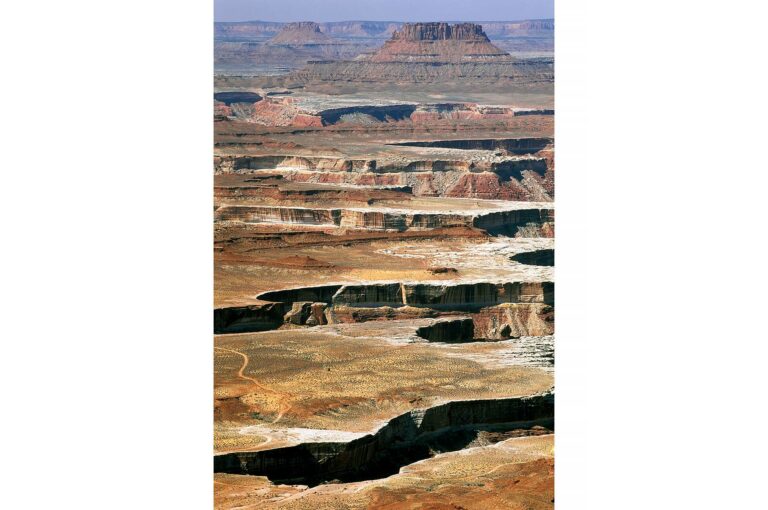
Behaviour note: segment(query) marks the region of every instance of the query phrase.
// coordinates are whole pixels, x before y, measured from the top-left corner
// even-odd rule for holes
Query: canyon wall
[[[477,437],[480,430],[509,431],[515,430],[524,431],[539,428],[554,430],[554,395],[550,394],[502,399],[455,401],[425,409],[407,412],[391,420],[375,433],[347,442],[319,442],[263,451],[230,453],[214,456],[214,472],[268,476],[273,482],[315,485],[331,479],[346,482],[387,476],[398,472],[400,467],[432,456],[437,453],[461,449]]]

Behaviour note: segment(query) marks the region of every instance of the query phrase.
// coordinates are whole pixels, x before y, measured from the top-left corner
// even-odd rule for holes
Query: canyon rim
[[[386,508],[545,509],[554,507],[555,192],[553,19],[509,20],[216,22],[214,33],[214,404],[214,508]]]

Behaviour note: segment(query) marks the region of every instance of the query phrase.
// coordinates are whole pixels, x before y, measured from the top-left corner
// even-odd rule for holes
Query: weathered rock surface
[[[472,314],[475,338],[494,340],[499,340],[529,336],[545,336],[554,334],[554,308],[551,304],[543,303],[528,304],[512,303],[507,303],[484,308],[478,312]]]
[[[217,221],[238,222],[260,224],[291,224],[387,231],[401,231],[459,227],[475,227],[486,231],[492,235],[501,235],[527,237],[552,237],[554,228],[554,214],[552,209],[529,208],[500,211],[479,211],[474,213],[454,214],[443,212],[408,212],[395,209],[331,209],[319,208],[315,209],[295,207],[235,205],[222,205],[217,208],[215,215]]]

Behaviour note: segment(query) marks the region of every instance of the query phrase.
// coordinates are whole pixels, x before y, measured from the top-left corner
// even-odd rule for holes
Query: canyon
[[[555,298],[554,269],[555,205],[554,110],[550,20],[487,23],[313,22],[281,23],[216,23],[213,180],[214,262],[214,483],[216,508],[409,508],[452,505],[464,508],[553,508]]]

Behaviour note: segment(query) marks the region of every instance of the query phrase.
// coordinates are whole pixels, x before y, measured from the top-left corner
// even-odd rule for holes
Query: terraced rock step
[[[263,156],[217,156],[214,161],[216,173],[252,173],[256,171],[272,171],[276,172],[297,171],[367,173],[378,174],[390,174],[414,172],[492,172],[503,176],[526,169],[535,171],[543,175],[547,168],[546,159],[533,157],[525,158],[497,158],[497,160],[445,159],[413,159],[409,160],[381,159],[365,159],[276,155]],[[485,140],[469,141],[469,145],[477,142],[481,145],[491,146],[496,142]],[[519,154],[532,154],[538,151],[529,148],[518,148]],[[408,144],[422,142],[400,142],[392,145],[408,146]]]
[[[391,420],[375,433],[347,442],[324,442],[304,443],[296,446],[251,452],[228,453],[214,456],[214,472],[266,476],[273,482],[313,485],[330,481],[350,482],[384,477],[397,473],[401,467],[433,456],[438,453],[460,450],[468,446],[483,433],[486,440],[501,440],[516,435],[533,435],[551,432],[554,428],[554,395],[550,393],[528,397],[485,400],[455,401],[429,408],[407,412]]]
[[[432,341],[455,341],[476,339],[503,339],[531,336],[549,335],[553,333],[554,307],[554,284],[550,282],[518,282],[498,283],[481,282],[477,283],[379,283],[319,286],[270,291],[256,296],[267,303],[244,306],[214,308],[214,333],[256,332],[277,329],[286,324],[309,326],[363,322],[386,319],[433,318],[457,312],[470,312],[471,318],[451,319],[446,323],[431,325],[416,335]],[[466,322],[450,323],[457,320]]]
[[[290,289],[266,292],[257,296],[260,300],[273,302],[320,301],[328,304],[365,307],[378,306],[407,306],[454,309],[469,308],[495,305],[503,303],[544,303],[550,305],[554,305],[554,282],[514,282],[500,283],[478,282],[471,283],[384,283],[336,285]]]
[[[419,230],[454,227],[472,227],[485,230],[492,235],[506,235],[512,237],[550,237],[554,221],[554,209],[535,207],[504,210],[492,210],[442,211],[410,210],[382,207],[358,208],[313,208],[278,206],[264,206],[227,204],[219,206],[215,213],[216,221],[224,221],[263,224],[289,224],[400,232],[410,230]]]

